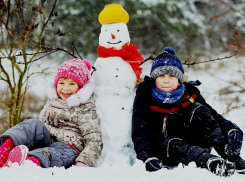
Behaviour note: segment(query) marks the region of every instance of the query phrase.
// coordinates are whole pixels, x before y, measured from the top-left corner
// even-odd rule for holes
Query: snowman
[[[99,15],[99,21],[102,25],[99,40],[99,44],[97,49],[98,57],[94,65],[96,70],[93,74],[92,79],[95,84],[96,106],[98,115],[101,120],[101,128],[103,144],[103,148],[102,153],[97,163],[97,166],[121,164],[132,165],[134,164],[136,156],[131,138],[132,115],[132,111],[135,94],[135,88],[137,79],[141,76],[142,68],[138,65],[145,60],[138,51],[136,45],[130,43],[130,38],[128,29],[126,24],[129,19],[129,15],[120,4],[107,4]]]

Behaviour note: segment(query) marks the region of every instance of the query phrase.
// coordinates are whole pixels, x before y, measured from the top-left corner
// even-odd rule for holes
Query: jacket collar
[[[139,85],[136,91],[136,93],[144,92],[147,91],[151,91],[152,87],[153,85],[154,87],[155,82],[156,81],[152,78],[148,76],[145,76],[144,79],[145,80],[141,83]]]

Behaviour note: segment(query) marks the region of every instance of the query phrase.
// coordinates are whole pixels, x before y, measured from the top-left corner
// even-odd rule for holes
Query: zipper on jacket
[[[165,114],[163,120],[162,133],[163,133],[165,138],[167,137],[167,133],[166,124],[168,118],[168,114]]]
[[[192,114],[190,120],[190,124],[191,122],[193,117],[196,110],[197,109],[203,105],[200,105],[196,107],[192,112]]]

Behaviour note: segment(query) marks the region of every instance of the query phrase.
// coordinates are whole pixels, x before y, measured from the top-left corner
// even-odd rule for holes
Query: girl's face
[[[71,95],[76,94],[79,89],[80,89],[77,83],[72,80],[68,78],[60,78],[57,84],[57,93],[59,97],[63,100],[64,100],[68,99]]]
[[[169,74],[164,74],[163,76],[157,77],[157,79],[155,81],[156,88],[160,89],[161,90],[166,92],[170,92],[176,90],[180,84],[177,77],[173,76]]]

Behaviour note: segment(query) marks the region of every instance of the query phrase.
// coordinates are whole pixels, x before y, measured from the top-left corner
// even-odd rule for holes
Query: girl
[[[48,95],[49,99],[40,114],[39,120],[35,119],[26,120],[16,125],[8,130],[0,136],[0,167],[10,167],[15,161],[20,165],[24,163],[25,160],[30,160],[40,166],[46,168],[55,166],[68,168],[74,164],[77,166],[94,166],[102,150],[102,142],[99,119],[96,113],[95,102],[93,94],[93,86],[90,81],[90,71],[92,66],[88,60],[82,60],[72,59],[61,64],[58,68],[54,81],[48,90]]]
[[[233,174],[235,170],[240,173],[245,173],[245,162],[240,156],[240,152],[242,144],[243,134],[242,130],[235,124],[227,120],[220,115],[209,105],[205,101],[200,92],[195,86],[200,85],[199,81],[193,82],[193,81],[183,84],[184,69],[180,61],[175,54],[175,50],[171,48],[165,48],[156,58],[153,63],[151,70],[151,77],[145,77],[145,80],[138,87],[134,103],[133,116],[132,137],[137,155],[137,158],[145,162],[147,171],[156,171],[163,167],[170,168],[176,167],[180,163],[187,165],[191,162],[195,162],[198,167],[205,168],[217,175],[224,176],[229,176]],[[221,157],[209,153],[212,147],[216,150]]]

